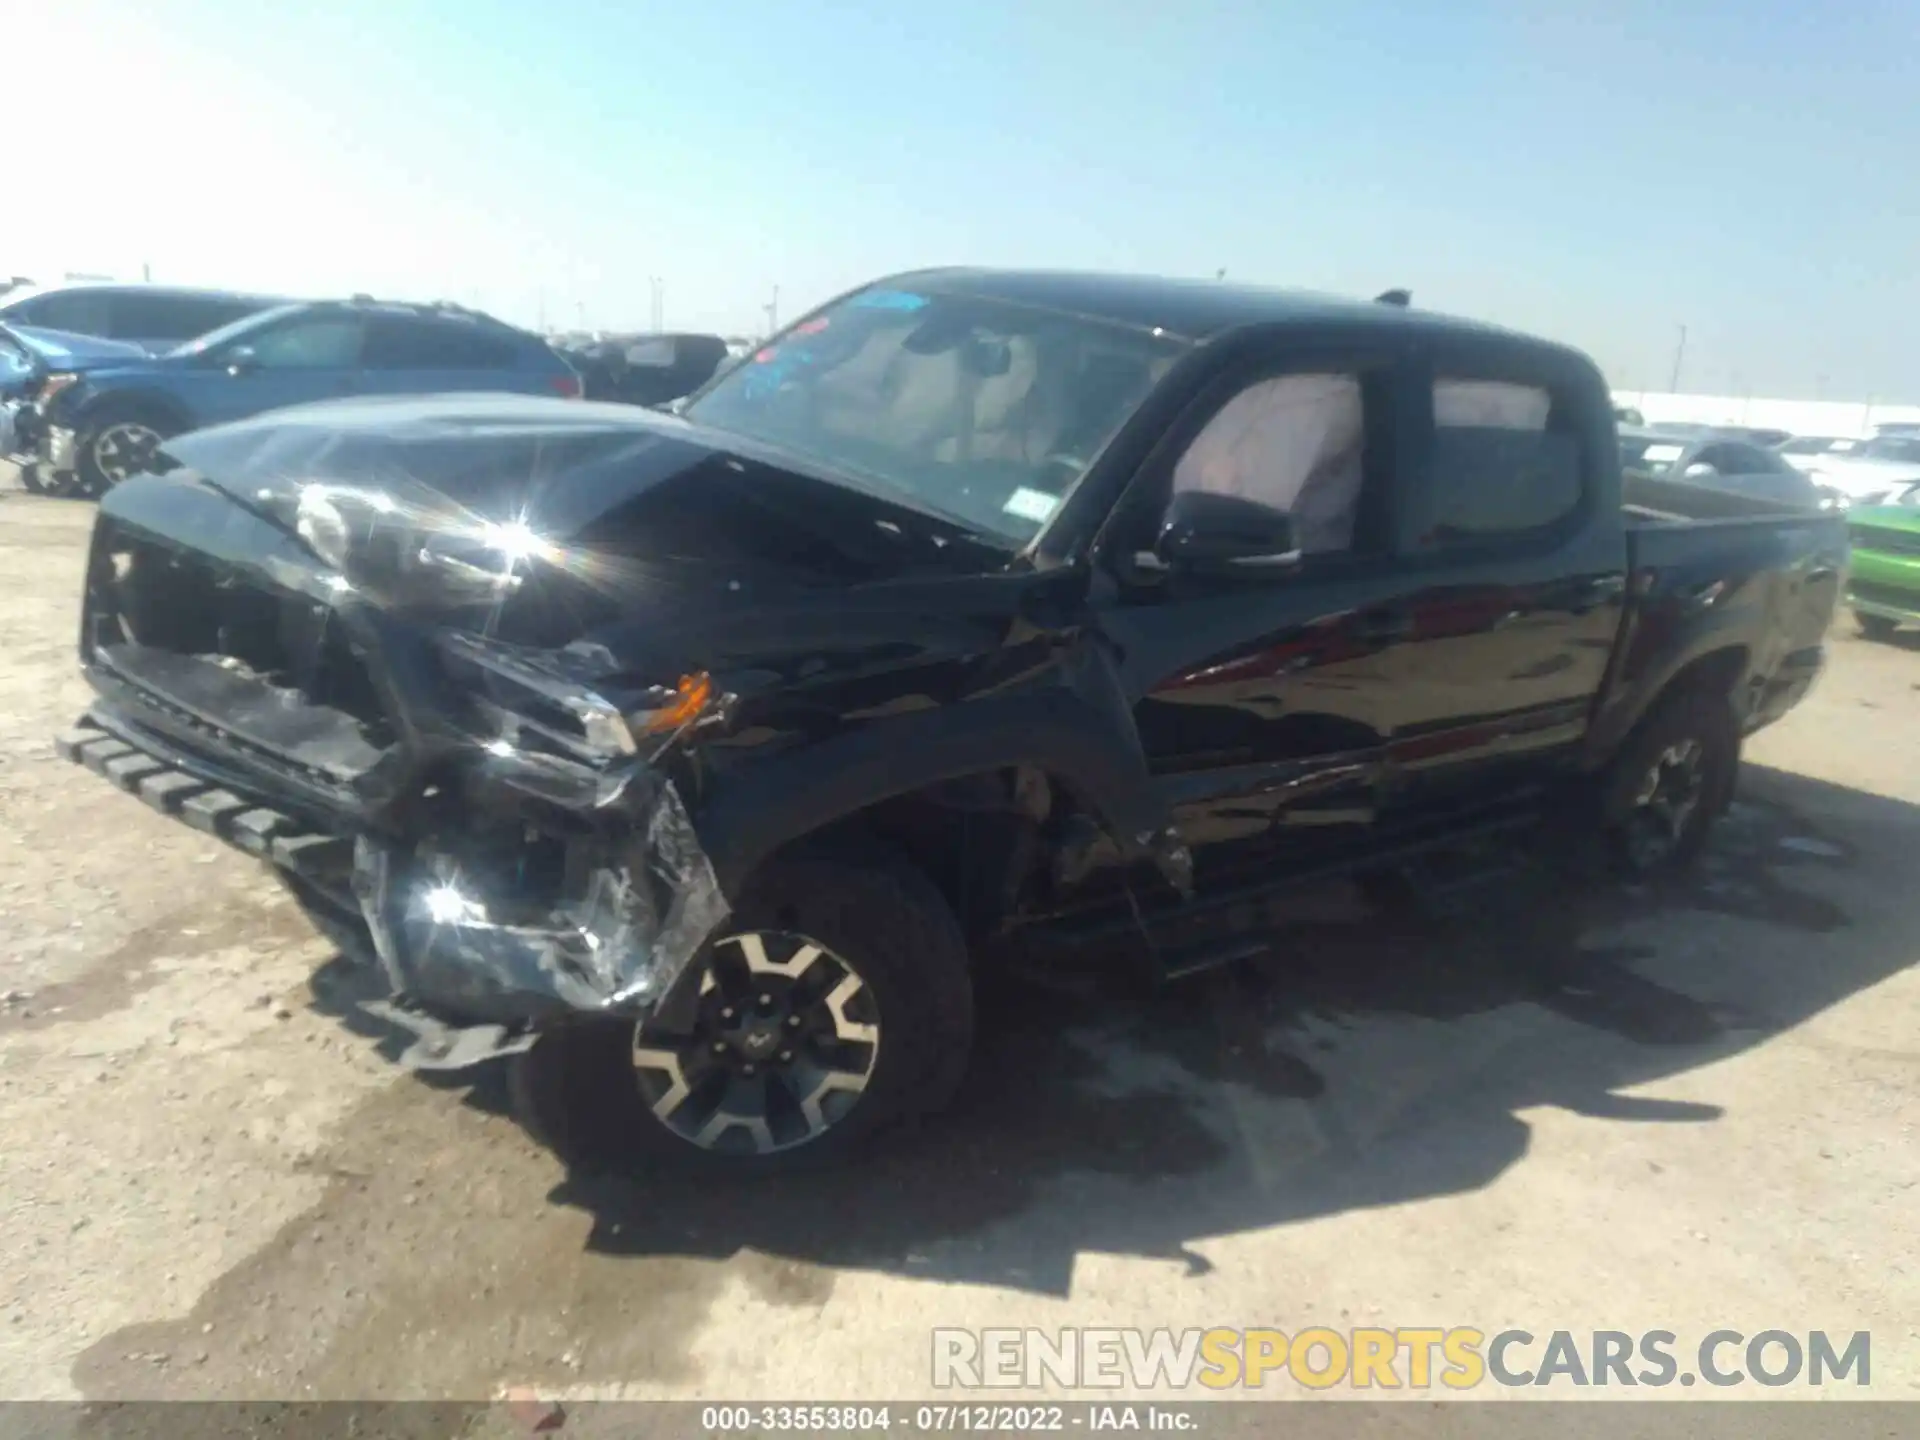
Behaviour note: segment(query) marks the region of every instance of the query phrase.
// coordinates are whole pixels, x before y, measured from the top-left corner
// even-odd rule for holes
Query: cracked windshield
[[[0,1435],[448,1437],[1141,1430],[1260,1437],[1284,1414],[1316,1435],[1614,1436],[1623,1399],[1646,1436],[1879,1436],[1920,1430],[1917,1250],[1920,792],[1920,375],[1896,318],[1917,308],[1911,10],[1677,6],[994,0],[922,11],[847,3],[244,6],[233,0],[0,0],[12,203],[0,229],[0,1131]]]

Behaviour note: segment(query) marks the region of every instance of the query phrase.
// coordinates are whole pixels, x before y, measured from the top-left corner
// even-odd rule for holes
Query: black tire
[[[821,1131],[776,1149],[706,1148],[660,1117],[648,1100],[634,1051],[678,1047],[690,1067],[707,1048],[706,1034],[660,1037],[629,1022],[584,1022],[555,1029],[510,1063],[509,1086],[516,1115],[528,1131],[571,1163],[619,1169],[668,1165],[700,1172],[747,1176],[839,1163],[885,1134],[944,1108],[964,1077],[972,1043],[974,998],[966,945],[958,923],[936,888],[919,872],[889,859],[807,857],[774,861],[749,886],[727,927],[694,963],[703,967],[743,932],[803,936],[858,979],[871,994],[870,1017],[878,1033],[863,1091]],[[683,1110],[701,1097],[697,1085]]]
[[[54,471],[37,466],[33,485],[37,492],[54,498],[73,499],[87,499],[88,491],[86,484],[76,471]]]
[[[153,450],[179,430],[167,417],[141,405],[122,403],[89,420],[75,442],[75,467],[78,493],[96,498],[116,484],[146,469]]]
[[[1740,733],[1726,696],[1702,689],[1677,692],[1659,703],[1628,740],[1607,771],[1601,787],[1601,820],[1610,859],[1617,870],[1630,877],[1651,879],[1680,874],[1697,862],[1714,822],[1731,801],[1739,763]],[[1681,785],[1671,792],[1661,787],[1677,779]]]
[[[1854,617],[1861,633],[1866,638],[1872,640],[1884,640],[1892,636],[1898,628],[1898,621],[1890,617],[1854,611]]]
[[[29,463],[18,466],[18,473],[23,489],[30,494],[47,494],[47,487],[42,477],[40,467],[36,464]]]

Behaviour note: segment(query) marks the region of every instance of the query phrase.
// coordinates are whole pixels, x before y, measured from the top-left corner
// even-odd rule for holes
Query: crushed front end
[[[98,699],[60,743],[61,752],[167,814],[275,865],[348,954],[382,971],[391,999],[368,1006],[418,1034],[409,1063],[445,1069],[524,1047],[542,1026],[579,1014],[642,1017],[671,990],[728,910],[675,782],[676,747],[690,728],[714,722],[722,708],[704,676],[666,687],[614,673],[612,657],[594,647],[510,645],[487,636],[515,562],[509,546],[438,542],[452,530],[443,517],[395,516],[384,492],[265,490],[246,498],[182,471],[118,485],[102,501],[90,552],[79,655]],[[375,579],[325,557],[351,539],[385,542],[397,559]]]

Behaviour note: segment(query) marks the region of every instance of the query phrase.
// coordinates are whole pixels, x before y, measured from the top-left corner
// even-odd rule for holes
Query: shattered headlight
[[[561,563],[563,552],[520,521],[498,522],[455,510],[438,497],[396,496],[383,489],[314,482],[299,486],[289,498],[264,489],[258,498],[281,509],[291,498],[291,525],[297,535],[319,558],[358,584],[404,592],[421,584],[431,593],[458,601],[491,602],[518,588],[533,560]]]
[[[583,758],[606,760],[639,756],[645,747],[655,753],[684,729],[717,713],[714,679],[705,672],[684,676],[673,686],[652,686],[638,692],[596,672],[596,666],[575,652],[531,653],[454,630],[441,635],[442,647],[488,676],[475,699],[498,733],[489,739],[504,755],[544,741]]]
[[[382,492],[310,483],[298,491],[294,521],[295,532],[323,561],[344,573],[350,569],[354,559],[357,540],[363,540],[397,509],[392,499]]]
[[[426,533],[410,555],[411,567],[432,571],[453,588],[488,595],[516,589],[522,582],[529,562],[538,559],[558,564],[563,558],[561,550],[532,531],[524,522],[483,522],[478,525]]]

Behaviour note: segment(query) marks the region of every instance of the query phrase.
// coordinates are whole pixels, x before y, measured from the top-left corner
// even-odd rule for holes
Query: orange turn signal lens
[[[711,676],[703,672],[697,675],[683,676],[676,685],[673,700],[659,708],[637,712],[631,718],[640,733],[655,733],[678,729],[693,722],[706,712],[712,702],[713,688]]]

